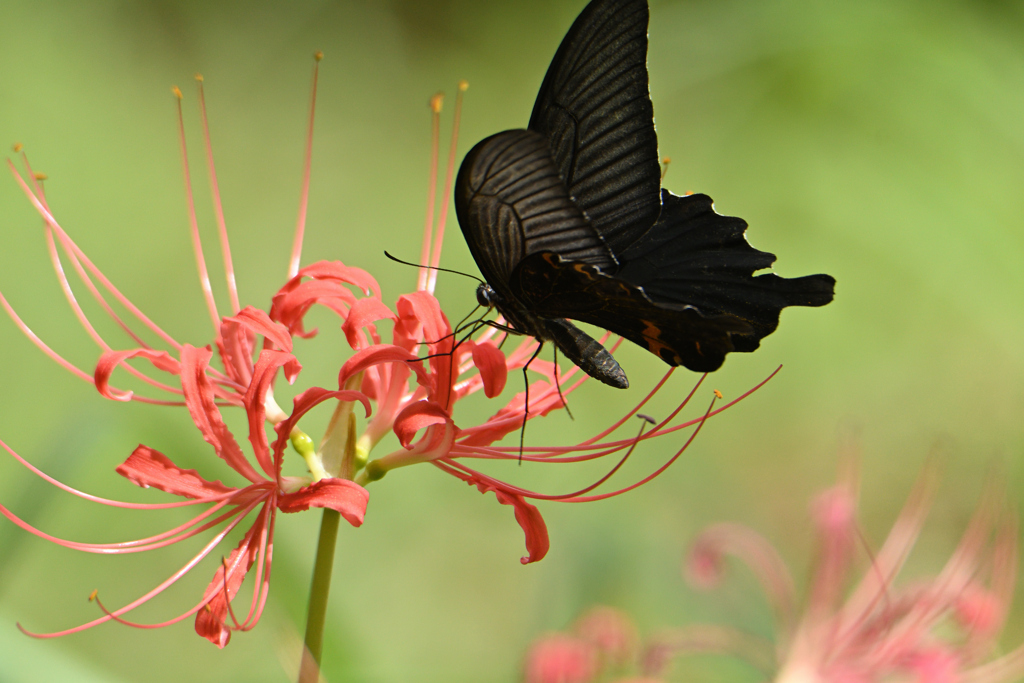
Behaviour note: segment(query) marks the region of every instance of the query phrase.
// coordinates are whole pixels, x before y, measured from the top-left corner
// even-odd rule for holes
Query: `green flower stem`
[[[298,683],[318,683],[328,599],[340,517],[336,510],[324,509],[316,555],[310,594],[303,654],[301,662]]]

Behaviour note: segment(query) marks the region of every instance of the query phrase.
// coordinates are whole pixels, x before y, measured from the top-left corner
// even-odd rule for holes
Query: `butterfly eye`
[[[494,300],[495,296],[494,290],[488,284],[482,284],[478,286],[476,293],[478,304],[483,307],[488,308],[492,308],[495,304]]]

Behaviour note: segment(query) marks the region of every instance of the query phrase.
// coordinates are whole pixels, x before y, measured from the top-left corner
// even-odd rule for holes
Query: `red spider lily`
[[[539,561],[548,551],[547,528],[532,499],[579,503],[618,495],[655,478],[683,453],[707,418],[729,407],[753,391],[714,411],[712,404],[699,418],[679,423],[677,417],[700,385],[700,380],[670,416],[638,436],[614,436],[666,383],[671,371],[621,421],[576,446],[553,448],[493,446],[502,437],[521,428],[525,421],[564,406],[563,400],[587,378],[575,379],[577,368],[561,374],[554,364],[536,360],[529,367],[542,378],[521,393],[482,424],[460,428],[456,423],[454,404],[481,389],[489,399],[501,394],[509,370],[522,369],[537,349],[537,341],[527,337],[507,356],[497,347],[492,327],[458,345],[449,322],[432,293],[437,270],[421,269],[418,290],[399,298],[393,310],[382,302],[378,283],[365,271],[334,261],[299,267],[308,190],[313,118],[311,106],[302,197],[287,279],[266,311],[239,303],[214,166],[200,78],[199,93],[206,151],[232,315],[221,317],[212,293],[194,210],[179,97],[179,126],[191,231],[201,283],[215,335],[212,347],[198,348],[175,340],[129,301],[86,256],[54,218],[43,191],[26,158],[24,176],[9,162],[12,173],[42,217],[53,266],[74,314],[102,352],[92,375],[69,363],[37,337],[0,294],[0,301],[19,328],[45,353],[110,399],[185,406],[200,432],[217,455],[248,482],[242,489],[208,481],[192,470],[182,470],[156,450],[140,445],[117,471],[131,481],[190,499],[184,502],[147,505],[119,503],[84,494],[56,482],[7,449],[19,462],[57,486],[95,502],[130,508],[166,508],[204,503],[211,506],[187,523],[156,536],[117,544],[90,544],[56,539],[34,529],[3,508],[3,514],[30,532],[74,549],[101,553],[138,552],[175,543],[220,526],[213,539],[181,569],[146,595],[85,625],[47,635],[62,635],[112,620],[137,626],[122,616],[162,591],[190,570],[252,512],[256,520],[214,576],[201,601],[186,613],[150,628],[173,623],[196,613],[196,631],[219,646],[227,644],[231,631],[253,628],[263,610],[269,585],[275,514],[317,507],[334,508],[355,526],[361,524],[367,501],[365,486],[395,468],[427,461],[511,506],[526,536],[527,562]],[[279,370],[293,383],[302,369],[292,350],[292,339],[318,333],[305,328],[305,315],[316,304],[336,313],[353,354],[340,369],[336,390],[312,386],[296,397],[290,414],[274,400],[273,386]],[[567,463],[620,455],[605,477],[577,491],[556,495],[540,494],[500,481],[464,464],[469,459]],[[664,464],[639,481],[612,491],[592,493],[615,473],[640,443],[688,428],[692,432]],[[79,306],[65,273],[61,252],[101,307],[134,340],[132,348],[116,349],[102,337]],[[299,429],[298,422],[311,409],[329,401],[335,406],[327,431],[318,445]],[[252,458],[247,458],[221,417],[220,407],[243,407],[248,419]],[[445,202],[435,228],[430,206],[424,240],[424,262],[437,267],[446,214]],[[252,604],[245,619],[237,619],[230,606],[251,566],[256,566]],[[283,454],[289,441],[305,460],[311,477],[282,477]],[[145,395],[110,384],[118,368],[166,396]],[[397,435],[401,448],[372,460],[370,452],[389,431]],[[437,156],[440,100],[434,98],[434,160]],[[392,324],[392,343],[384,343],[376,325],[383,320]],[[444,194],[449,197],[456,142],[454,133]],[[361,433],[353,408],[362,403],[367,419]],[[437,165],[431,165],[431,197],[436,191]],[[268,422],[277,435],[271,444],[265,431]],[[156,346],[143,341],[148,334],[161,340]],[[115,311],[115,304],[130,313],[126,320]],[[148,373],[132,364],[146,361]],[[220,368],[210,365],[216,352]]]
[[[721,579],[726,557],[735,557],[752,569],[768,595],[777,616],[778,632],[774,648],[747,634],[722,627],[697,627],[664,636],[648,653],[648,670],[660,671],[673,655],[681,651],[733,651],[764,667],[765,652],[777,671],[773,679],[780,683],[879,683],[891,681],[915,681],[919,683],[990,683],[1016,681],[1024,674],[1024,645],[1001,657],[991,658],[1009,608],[1016,577],[1018,527],[1016,519],[996,491],[990,491],[973,517],[955,552],[938,574],[899,585],[896,579],[921,530],[934,489],[935,478],[929,470],[914,490],[881,548],[872,557],[867,571],[850,592],[845,590],[862,538],[856,522],[856,485],[853,475],[844,476],[838,485],[819,495],[811,509],[819,544],[816,566],[802,615],[797,615],[794,583],[784,564],[768,541],[749,528],[734,524],[718,524],[707,529],[697,538],[687,564],[687,575],[694,584],[709,588]]]

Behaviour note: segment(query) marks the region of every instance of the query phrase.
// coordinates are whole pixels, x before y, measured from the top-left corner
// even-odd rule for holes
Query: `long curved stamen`
[[[72,628],[50,633],[38,633],[26,630],[20,623],[16,626],[25,634],[37,638],[54,638],[83,631],[101,624],[127,613],[150,600],[161,593],[190,571],[216,547],[258,504],[258,502],[250,506],[234,520],[222,530],[198,553],[163,582],[139,598],[107,615]],[[176,623],[196,613],[212,600],[214,596],[206,597],[194,607],[177,617],[159,624],[142,624],[123,622],[138,628],[159,628]]]
[[[38,348],[46,355],[68,371],[87,382],[96,384],[92,375],[82,370],[55,352],[38,337],[17,314],[4,296],[0,292],[0,303],[4,308],[7,314],[22,333]]]
[[[146,316],[125,296],[111,283],[62,228],[41,199],[34,194],[11,161],[7,160],[8,166],[15,179],[37,211],[54,230],[63,248],[70,254],[74,254],[113,297],[148,328],[176,350],[180,350],[182,345]]]
[[[230,247],[219,186],[213,157],[211,136],[208,121],[203,84],[203,76],[197,73],[196,77],[199,103],[211,190],[220,240],[227,287],[231,304],[232,313],[237,314],[240,310],[240,306]]]
[[[86,332],[100,349],[106,352],[113,350],[95,329],[88,319],[77,300],[66,276],[54,241],[52,228],[46,224],[45,232],[46,240],[52,263],[65,296],[75,315]],[[126,362],[121,362],[120,366],[142,381],[156,388],[175,394],[181,395],[184,393],[179,389],[155,380],[132,366]],[[151,348],[135,335],[113,312],[107,309],[116,322],[120,322],[123,329],[143,348]]]
[[[429,103],[432,113],[430,171],[428,185],[428,195],[420,262],[428,266],[431,262],[431,244],[433,236],[434,215],[436,198],[440,131],[440,116],[443,100],[443,93],[437,93],[431,98]],[[421,268],[419,274],[416,290],[421,291],[426,289],[430,272],[428,268]]]
[[[448,210],[452,194],[452,184],[456,158],[458,134],[464,93],[468,86],[468,81],[461,80],[458,84],[454,110],[453,125],[447,162],[446,174],[437,226],[433,236],[433,251],[429,264],[435,268],[439,266]],[[426,287],[427,291],[433,293],[438,275],[438,270],[433,270],[429,273]]]
[[[318,51],[313,55],[315,59],[310,100],[309,119],[303,167],[303,180],[300,198],[300,204],[292,250],[288,271],[289,279],[294,277],[298,273],[301,256],[307,212],[311,169],[311,161],[319,65],[324,53]]]
[[[215,335],[219,336],[220,330],[220,317],[218,313],[204,256],[197,220],[189,166],[182,111],[182,93],[176,86],[172,89],[176,99],[181,157],[192,243],[201,285],[213,326]]]
[[[272,555],[272,540],[276,516],[274,512],[274,504],[272,500],[265,508],[268,519],[263,521],[256,563],[256,572],[253,582],[253,595],[248,614],[240,624],[235,620],[236,629],[242,631],[249,631],[258,623],[263,611],[269,590],[269,584]],[[234,615],[228,603],[229,610],[234,621]]]
[[[235,491],[203,499],[195,499],[168,503],[152,504],[130,503],[108,499],[85,493],[63,483],[48,475],[23,458],[0,439],[0,446],[8,452],[15,460],[42,479],[62,490],[83,499],[101,504],[120,508],[150,510],[176,508],[216,501],[228,498],[236,493]]]

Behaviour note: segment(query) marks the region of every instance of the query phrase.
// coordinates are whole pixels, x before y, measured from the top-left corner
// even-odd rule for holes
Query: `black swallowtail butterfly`
[[[833,300],[834,278],[824,274],[788,279],[772,274],[753,274],[772,265],[776,256],[753,248],[745,240],[746,221],[717,214],[706,194],[677,196],[661,188],[661,175],[646,64],[649,12],[646,0],[593,0],[581,13],[564,38],[544,78],[527,128],[498,133],[478,143],[463,160],[456,183],[455,201],[459,224],[486,282],[477,289],[479,303],[496,308],[514,331],[551,342],[587,374],[615,387],[628,387],[627,377],[611,354],[566,318],[598,325],[648,349],[667,363],[704,373],[718,369],[729,351],[751,352],[777,327],[782,307],[821,306]]]

